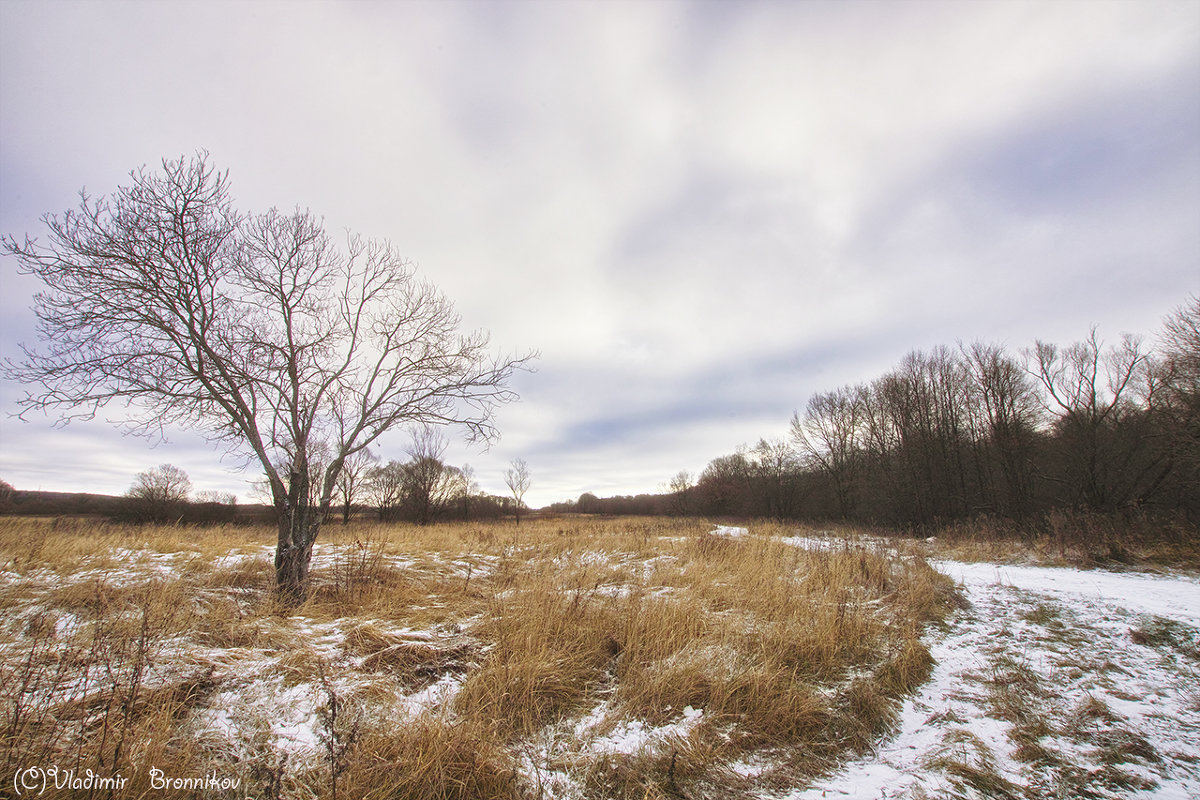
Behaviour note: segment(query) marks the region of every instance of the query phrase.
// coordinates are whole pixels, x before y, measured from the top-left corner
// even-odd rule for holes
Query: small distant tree
[[[471,520],[472,505],[480,490],[473,467],[468,464],[464,465],[455,475],[453,493],[459,504],[462,512],[462,518],[466,521]]]
[[[365,492],[369,471],[378,458],[371,450],[363,449],[348,457],[343,464],[343,469],[337,483],[337,496],[341,506],[342,525],[348,524],[354,504]]]
[[[582,514],[595,514],[600,513],[600,500],[594,493],[586,492],[579,496],[575,504],[575,512]]]
[[[371,468],[367,473],[366,488],[369,500],[376,509],[379,521],[392,521],[398,518],[403,501],[406,470],[403,463],[391,459],[387,464]]]
[[[435,519],[449,502],[455,486],[453,471],[442,460],[449,441],[436,429],[425,427],[414,433],[408,452],[411,460],[405,465],[404,502],[410,518],[421,525],[427,525]]]
[[[511,462],[511,466],[505,473],[505,482],[510,490],[515,501],[515,509],[516,521],[519,526],[520,513],[523,503],[523,497],[531,485],[531,476],[526,462],[520,458],[516,458]]]
[[[125,494],[135,503],[135,512],[139,517],[147,520],[161,522],[178,518],[187,501],[192,489],[192,484],[185,471],[170,464],[163,464],[157,467],[137,474],[133,484]]]
[[[686,470],[680,470],[671,480],[669,485],[671,513],[679,515],[686,515],[690,510],[690,494],[694,483],[692,475]]]
[[[233,506],[237,506],[237,495],[233,492],[214,490],[202,490],[195,495],[195,502],[201,503]]]
[[[0,480],[0,513],[6,513],[12,509],[14,502],[15,491],[13,486],[5,481]]]

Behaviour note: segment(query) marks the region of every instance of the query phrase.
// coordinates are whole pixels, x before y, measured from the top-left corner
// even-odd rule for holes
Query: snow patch
[[[604,724],[607,713],[607,704],[602,704],[576,726],[576,734],[586,742],[585,750],[598,755],[608,755],[617,754],[632,755],[643,752],[657,752],[664,744],[674,740],[686,739],[703,720],[704,711],[688,706],[683,709],[681,719],[663,726],[653,727],[640,720],[624,720],[617,722],[607,734],[589,738],[590,731]]]
[[[439,680],[427,687],[414,693],[399,699],[398,703],[399,711],[408,716],[415,716],[445,707],[454,699],[463,685],[462,678],[449,674],[442,676]]]

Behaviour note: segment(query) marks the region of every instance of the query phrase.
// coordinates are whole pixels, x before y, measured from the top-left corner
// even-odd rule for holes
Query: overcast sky
[[[682,468],[694,472],[743,443],[785,434],[789,417],[815,392],[879,376],[910,350],[979,339],[1024,348],[1036,338],[1065,343],[1084,337],[1093,323],[1108,340],[1126,331],[1153,335],[1163,316],[1200,288],[1200,2],[664,2],[67,2],[0,2],[0,233],[39,233],[41,215],[75,206],[79,189],[108,194],[136,167],[204,149],[229,175],[240,210],[309,207],[331,228],[389,239],[454,300],[467,328],[484,327],[504,350],[540,349],[539,370],[516,381],[523,399],[499,415],[504,437],[487,452],[454,445],[449,461],[474,465],[484,491],[503,493],[502,471],[512,457],[525,457],[532,472],[531,506],[575,497],[656,491]],[[49,419],[13,420],[20,386],[0,383],[0,477],[20,488],[121,493],[139,471],[166,461],[186,469],[199,489],[230,489],[248,498],[247,478],[195,433],[181,432],[154,448],[101,419],[55,429]],[[37,342],[30,305],[37,284],[0,261],[0,356]],[[383,458],[403,458],[403,435],[384,441]]]

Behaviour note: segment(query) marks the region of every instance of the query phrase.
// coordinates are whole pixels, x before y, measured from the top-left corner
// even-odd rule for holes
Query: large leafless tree
[[[1165,421],[1170,432],[1167,450],[1178,466],[1181,481],[1184,486],[1200,487],[1200,294],[1196,294],[1169,315],[1160,336],[1162,357],[1154,371],[1158,384],[1153,394],[1153,408]]]
[[[47,240],[3,238],[3,248],[46,286],[34,299],[43,349],[24,348],[24,358],[5,363],[5,373],[34,387],[22,401],[23,413],[40,409],[69,418],[93,416],[101,406],[125,403],[132,428],[149,435],[177,425],[200,429],[263,467],[278,518],[277,586],[284,597],[299,601],[306,593],[311,552],[345,462],[398,424],[460,426],[471,441],[495,437],[494,412],[499,404],[516,399],[509,378],[532,358],[492,354],[486,332],[460,332],[460,320],[448,298],[416,276],[414,268],[388,243],[351,236],[337,244],[309,212],[242,214],[231,203],[228,179],[201,154],[131,173],[132,183],[96,200],[83,192],[77,209],[45,217]],[[314,479],[311,467],[318,459],[323,466]]]

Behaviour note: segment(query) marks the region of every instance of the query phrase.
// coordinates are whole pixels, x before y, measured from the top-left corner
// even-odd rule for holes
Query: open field
[[[965,545],[816,532],[763,523],[733,529],[696,520],[545,518],[520,525],[328,526],[314,554],[314,596],[300,608],[282,608],[272,599],[270,529],[145,527],[11,518],[0,520],[0,744],[5,793],[50,797],[483,798],[911,798],[1190,798],[1200,789],[1200,578],[1157,568],[1156,573],[951,561],[945,551]],[[1045,559],[1042,546],[1006,559]]]
[[[300,608],[283,609],[272,600],[271,533],[268,529],[127,527],[86,522],[0,519],[0,752],[6,791],[48,787],[44,797],[102,796],[207,797],[603,798],[776,796],[803,786],[870,748],[898,721],[899,700],[929,677],[932,661],[922,636],[956,604],[951,582],[918,557],[899,555],[878,542],[848,538],[803,539],[785,527],[721,528],[698,520],[540,520],[520,525],[328,526],[315,548],[313,598]]]

